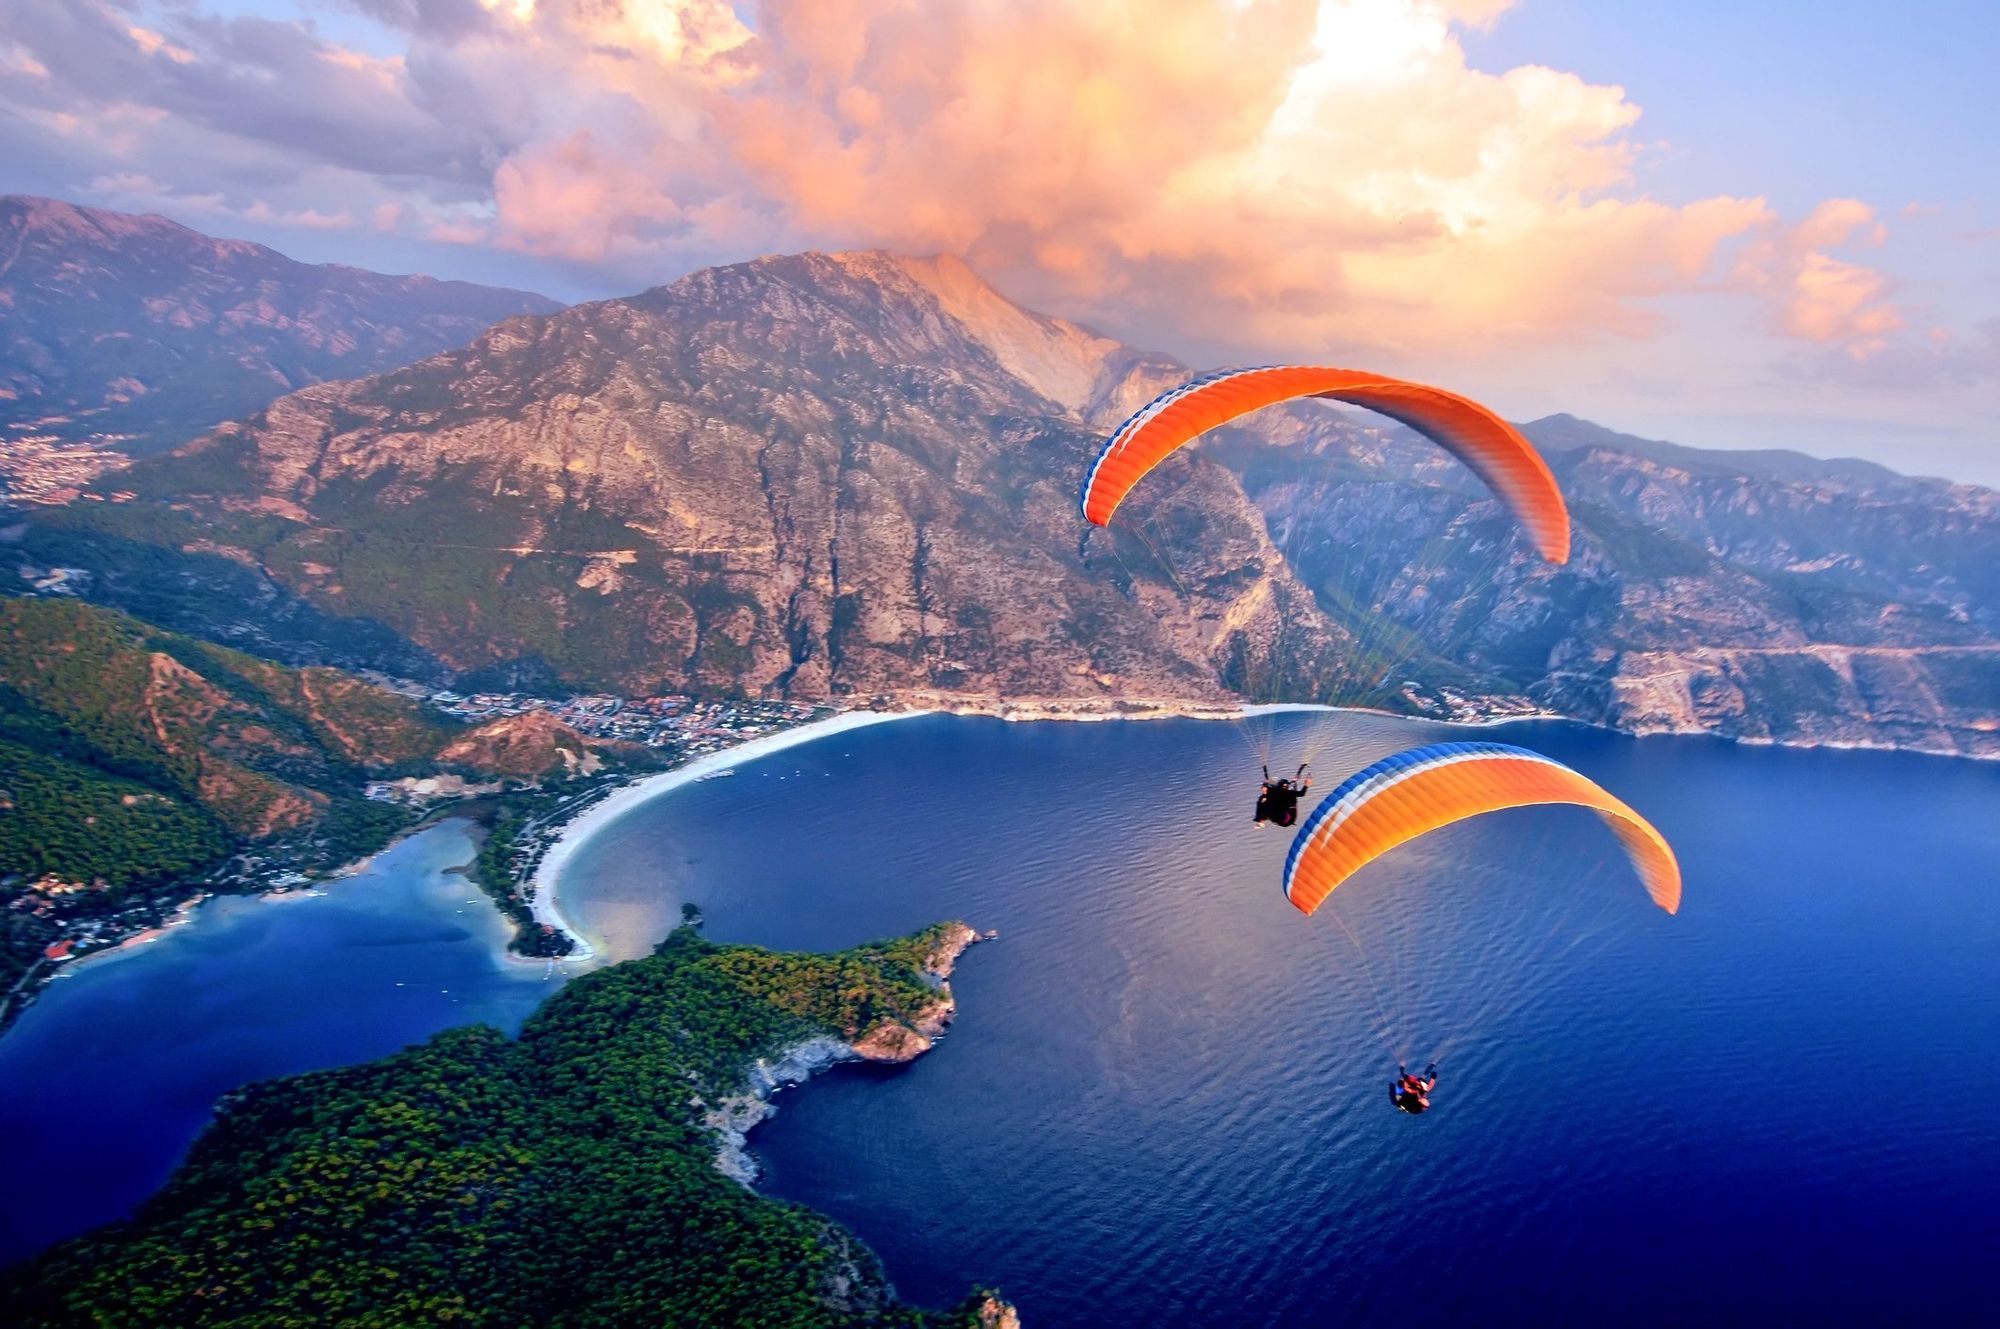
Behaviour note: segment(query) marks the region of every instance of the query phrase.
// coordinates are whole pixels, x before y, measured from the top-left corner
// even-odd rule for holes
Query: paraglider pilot
[[[1307,764],[1301,764],[1293,778],[1272,781],[1267,766],[1252,820],[1260,826],[1267,822],[1283,827],[1290,827],[1297,821],[1299,800],[1310,788],[1310,777]]]
[[[1410,1074],[1402,1064],[1398,1068],[1398,1077],[1391,1082],[1390,1093],[1392,1104],[1400,1110],[1413,1115],[1422,1113],[1430,1107],[1429,1096],[1437,1083],[1436,1066],[1432,1062],[1421,1076]]]

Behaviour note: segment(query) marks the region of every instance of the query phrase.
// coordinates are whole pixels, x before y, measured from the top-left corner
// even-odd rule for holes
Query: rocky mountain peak
[[[1024,387],[1078,422],[1098,427],[1115,422],[1187,374],[1186,367],[1170,357],[1144,352],[1073,322],[1029,310],[1001,293],[956,255],[915,257],[871,250],[773,256],[700,272],[636,298],[654,308],[685,301],[738,308],[761,305],[775,316],[795,320],[816,304],[841,319],[868,327],[910,363],[929,360],[966,364],[970,347],[1011,379],[1010,391]]]
[[[322,612],[371,618],[453,671],[501,670],[627,690],[675,687],[823,697],[891,691],[968,699],[1130,696],[1214,701],[1225,669],[1314,691],[1330,662],[1331,628],[1289,573],[1242,489],[1223,468],[1192,453],[1163,468],[1131,513],[1154,530],[1084,533],[1074,514],[1074,484],[1100,436],[1082,417],[1087,397],[1127,391],[1157,361],[1011,304],[954,261],[804,253],[709,269],[639,295],[501,323],[468,345],[386,375],[304,389],[162,461],[119,477],[136,501],[96,506],[111,524],[161,511],[230,579],[253,567]],[[1068,404],[1043,390],[1066,373]]]
[[[843,263],[859,258],[880,262],[928,294],[1009,372],[1046,398],[1084,419],[1105,389],[1111,366],[1130,354],[1126,345],[1068,321],[1031,312],[1005,297],[957,257],[945,253],[924,258],[872,254],[837,256]]]
[[[469,345],[389,374],[308,388],[117,484],[137,498],[74,506],[67,520],[124,539],[114,559],[30,537],[26,565],[83,569],[83,585],[143,615],[187,614],[190,584],[213,587],[201,620],[169,620],[290,657],[372,664],[385,644],[428,669],[590,687],[901,698],[923,704],[1109,706],[1166,699],[1354,697],[1389,678],[1371,649],[1446,710],[1472,695],[1532,695],[1552,709],[1629,728],[1690,727],[1791,741],[1857,741],[1987,752],[1995,743],[1985,703],[2000,650],[2000,517],[1995,493],[1789,453],[1720,454],[1621,435],[1567,416],[1532,423],[1570,500],[1578,554],[1562,569],[1533,560],[1504,512],[1450,455],[1386,420],[1311,403],[1261,413],[1171,458],[1106,530],[1080,525],[1073,487],[1112,422],[1187,371],[1006,299],[958,259],[867,253],[781,255],[702,271],[639,295],[501,323]],[[315,657],[337,620],[345,654]]]
[[[263,255],[282,260],[276,252],[248,241],[222,239],[205,235],[157,214],[130,214],[80,205],[64,200],[26,195],[0,196],[0,235],[12,236],[16,249],[28,247],[114,250],[136,244],[151,246],[154,250],[176,249],[186,256],[200,255],[211,259],[248,258]],[[79,276],[83,269],[73,264],[56,266],[56,277]]]

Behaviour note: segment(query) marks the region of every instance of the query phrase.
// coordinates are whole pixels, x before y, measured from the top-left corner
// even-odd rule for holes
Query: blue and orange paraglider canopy
[[[1469,399],[1441,389],[1365,371],[1315,366],[1275,366],[1224,371],[1199,378],[1161,395],[1126,421],[1111,437],[1084,480],[1079,499],[1082,516],[1092,524],[1105,525],[1138,482],[1175,451],[1207,431],[1263,407],[1301,398],[1324,398],[1360,406],[1395,419],[1442,446],[1469,467],[1517,516],[1545,561],[1560,565],[1570,557],[1570,530],[1566,506],[1547,464],[1518,430],[1485,407]]]
[[[1361,770],[1331,792],[1300,828],[1286,861],[1283,883],[1286,898],[1303,913],[1312,914],[1339,885],[1372,860],[1433,830],[1484,813],[1525,806],[1560,804],[1581,806],[1598,813],[1617,836],[1651,899],[1669,914],[1678,911],[1682,880],[1672,849],[1658,831],[1623,802],[1571,768],[1528,749],[1495,743],[1461,742],[1423,746],[1387,757]]]

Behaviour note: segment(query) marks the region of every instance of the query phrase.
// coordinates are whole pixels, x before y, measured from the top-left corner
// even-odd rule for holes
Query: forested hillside
[[[3,1318],[18,1326],[355,1324],[765,1326],[977,1326],[1000,1305],[981,1295],[954,1312],[926,1312],[897,1302],[872,1254],[845,1230],[804,1208],[763,1198],[717,1170],[718,1108],[750,1098],[750,1066],[810,1040],[896,1045],[949,1010],[950,995],[930,974],[947,969],[970,930],[951,925],[829,957],[711,944],[684,926],[649,957],[583,976],[551,998],[512,1042],[485,1026],[451,1031],[385,1061],[257,1085],[234,1096],[170,1182],[130,1222],[70,1243],[14,1273],[0,1293]]]
[[[281,847],[291,868],[324,870],[372,851],[413,818],[409,809],[363,798],[363,779],[450,769],[494,783],[530,784],[583,769],[591,758],[581,737],[552,721],[538,729],[539,743],[477,742],[481,730],[443,723],[412,701],[330,668],[289,669],[71,599],[0,599],[0,922],[5,924],[0,993],[6,993],[49,944],[114,936],[117,921],[146,922],[159,913],[162,892],[190,882],[248,846]]]

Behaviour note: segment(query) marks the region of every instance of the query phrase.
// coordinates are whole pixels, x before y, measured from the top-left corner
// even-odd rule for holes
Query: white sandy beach
[[[795,746],[874,725],[933,713],[925,710],[896,712],[848,711],[829,718],[761,737],[714,753],[706,754],[685,765],[641,779],[619,788],[592,804],[564,825],[539,862],[532,879],[532,915],[538,923],[555,928],[571,939],[577,948],[561,962],[572,963],[593,959],[597,950],[562,913],[557,887],[565,867],[589,838],[631,809],[704,776],[746,764]]]

